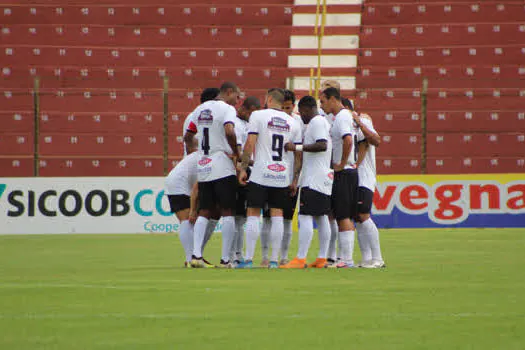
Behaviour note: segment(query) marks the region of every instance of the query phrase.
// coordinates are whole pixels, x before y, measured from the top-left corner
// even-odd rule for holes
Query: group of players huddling
[[[218,89],[205,89],[201,96],[201,103],[187,118],[184,124],[185,157],[170,173],[166,179],[166,191],[172,211],[180,221],[180,239],[186,254],[185,266],[197,268],[217,267],[203,258],[203,250],[222,216],[222,255],[218,268],[252,268],[257,241],[261,236],[262,267],[296,269],[309,268],[351,268],[357,266],[365,268],[380,268],[385,266],[381,253],[378,230],[370,215],[376,182],[375,149],[381,141],[368,115],[355,113],[351,101],[341,97],[339,82],[326,80],[322,86],[319,110],[317,100],[311,96],[303,96],[297,104],[299,115],[294,114],[295,96],[292,91],[275,88],[268,90],[263,110],[257,97],[247,97],[238,109],[240,90],[234,83],[226,82]],[[292,220],[299,197],[299,243],[296,257],[288,262],[288,252],[292,236]],[[316,260],[308,264],[306,259],[314,233],[314,219],[318,227],[319,249]],[[358,265],[353,262],[354,240],[356,228],[362,260]]]

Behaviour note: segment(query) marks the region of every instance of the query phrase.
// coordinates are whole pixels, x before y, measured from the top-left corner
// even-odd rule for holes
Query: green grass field
[[[158,235],[92,235],[0,236],[0,349],[244,349],[303,349],[525,349],[525,230],[475,230],[452,229],[448,230],[382,230],[382,245],[388,268],[383,270],[194,270],[180,268],[182,249],[176,236]],[[220,237],[213,237],[206,255],[215,262],[219,254]]]

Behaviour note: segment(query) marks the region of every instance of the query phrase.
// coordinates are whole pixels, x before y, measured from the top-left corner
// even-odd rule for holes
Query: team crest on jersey
[[[268,122],[268,128],[271,129],[279,131],[286,131],[286,132],[290,130],[290,125],[288,124],[286,120],[280,117],[272,117],[271,121]]]
[[[211,161],[212,163],[212,159],[207,157],[204,157],[200,159],[198,163],[200,166],[204,166],[210,163]]]
[[[213,119],[212,112],[210,109],[204,109],[206,110],[201,111],[198,117],[198,124],[211,124],[213,123]]]
[[[268,165],[268,169],[274,172],[282,172],[286,170],[286,167],[283,165],[275,163],[275,164]]]

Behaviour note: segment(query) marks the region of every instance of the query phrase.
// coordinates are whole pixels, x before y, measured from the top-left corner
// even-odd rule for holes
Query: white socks
[[[354,237],[354,231],[341,231],[343,232],[339,232],[339,237],[341,249],[340,254],[342,261],[348,264],[353,264]]]
[[[244,225],[246,222],[246,218],[242,216],[235,216],[235,236],[233,242],[231,251],[231,255],[232,259],[237,260],[242,259],[242,253],[244,242]]]
[[[246,238],[245,242],[246,250],[245,260],[250,262],[253,258],[255,251],[256,244],[259,237],[260,233],[259,217],[255,216],[248,216],[246,223]]]
[[[179,230],[179,237],[182,245],[184,249],[186,258],[186,262],[190,262],[193,252],[193,225],[188,221],[190,220],[185,220],[180,223]]]
[[[337,221],[334,219],[330,221],[330,238],[328,251],[327,256],[327,258],[336,261],[337,255],[337,250],[336,252],[337,247],[338,229]]]
[[[326,215],[319,217],[315,217],[318,228],[319,242],[319,249],[318,258],[326,258],[330,242],[331,234],[330,224],[328,218]]]
[[[279,255],[283,238],[284,222],[283,217],[271,217],[271,221],[270,238],[272,246],[271,255],[270,261],[278,262],[279,258]]]
[[[260,232],[261,240],[262,260],[268,260],[269,256],[270,237],[271,219],[272,218],[267,218],[263,217],[261,233]]]
[[[222,254],[221,259],[225,262],[229,262],[231,249],[234,237],[235,237],[235,216],[229,216],[223,217],[222,234]]]
[[[314,231],[313,226],[313,220],[312,216],[299,214],[298,218],[299,224],[299,246],[297,256],[297,258],[302,259],[306,259],[308,252],[312,239]]]
[[[209,220],[205,217],[199,216],[196,221],[194,228],[194,232],[193,255],[198,258],[202,257],[202,251],[204,243],[207,228]]]
[[[283,236],[280,255],[281,259],[288,259],[288,255],[290,243],[291,243],[292,235],[292,220],[284,219],[284,227]]]
[[[205,247],[213,234],[218,222],[218,220],[213,219],[209,219],[208,222],[208,224],[206,228],[206,232],[204,238],[204,240],[202,246],[202,252],[203,252]]]
[[[363,257],[363,261],[369,261],[373,260],[378,261],[383,261],[380,245],[379,236],[379,232],[376,226],[371,217],[362,223],[358,223],[357,225],[359,241],[361,252]],[[365,259],[365,254],[367,254],[368,259]],[[361,241],[363,239],[364,247],[362,245]]]

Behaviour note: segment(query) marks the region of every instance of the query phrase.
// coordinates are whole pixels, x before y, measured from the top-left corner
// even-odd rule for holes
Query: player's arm
[[[240,171],[238,177],[239,182],[242,186],[247,184],[248,176],[246,171],[251,162],[251,157],[254,151],[258,136],[258,133],[250,133],[245,144],[243,152],[241,158]]]
[[[351,134],[347,134],[343,136],[343,150],[341,160],[339,164],[334,164],[334,171],[339,171],[343,170],[348,161],[352,149],[353,139],[352,141],[352,136]]]
[[[196,222],[197,217],[197,213],[198,193],[198,183],[196,182],[193,187],[192,190],[190,198],[190,208],[189,219],[192,224]]]
[[[194,142],[194,138],[197,132],[197,128],[195,124],[191,121],[188,127],[188,128],[185,132],[183,140],[184,140],[185,145],[187,154],[189,155],[195,151]]]
[[[358,154],[357,167],[359,167],[366,155],[367,150],[369,146],[368,142],[366,141],[361,141],[363,142],[359,142],[358,145],[359,149],[358,150]]]
[[[234,157],[238,157],[240,156],[237,145],[237,137],[235,131],[235,126],[232,122],[228,122],[224,124],[225,135],[228,143],[232,150]]]
[[[299,178],[301,172],[302,166],[303,157],[301,152],[296,152],[294,155],[294,168],[293,179],[291,187],[292,191],[292,196],[295,196],[297,193],[297,189]]]
[[[368,116],[359,116],[357,113],[353,112],[352,114],[355,121],[357,123],[366,139],[369,144],[377,147],[381,144],[381,139],[379,135],[373,128],[369,128],[368,123],[363,122],[364,117],[365,118],[371,118]]]
[[[321,139],[312,144],[303,145],[300,147],[302,145],[297,145],[292,143],[287,143],[285,146],[286,151],[290,151],[298,153],[302,152],[306,152],[317,153],[326,151],[328,146],[327,145],[327,140]]]

